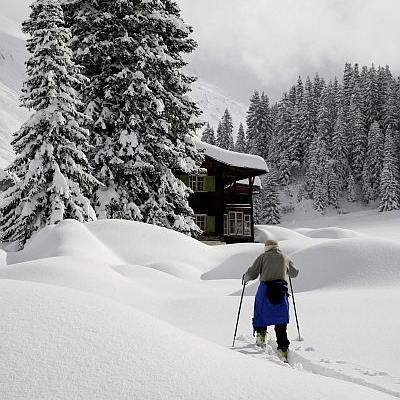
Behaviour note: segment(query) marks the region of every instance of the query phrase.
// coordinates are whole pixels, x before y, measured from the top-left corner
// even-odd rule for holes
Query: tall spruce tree
[[[331,145],[335,124],[335,111],[336,103],[332,84],[330,81],[329,85],[324,88],[321,97],[318,115],[318,132],[319,140],[324,141],[326,151],[328,156],[329,156],[332,149]]]
[[[237,139],[235,145],[235,150],[236,152],[245,153],[247,152],[247,146],[244,128],[242,123],[240,123],[238,131]]]
[[[365,115],[367,126],[369,126],[375,121],[381,121],[380,104],[380,99],[378,81],[378,74],[373,64],[368,72],[366,79],[367,79],[366,84],[366,113]]]
[[[315,168],[312,178],[314,179],[312,196],[314,201],[313,200],[313,205],[315,209],[321,213],[324,213],[329,204],[329,182],[330,166],[329,159],[327,154],[326,141],[319,135],[318,135],[315,142],[315,150],[314,159],[310,166]]]
[[[393,131],[389,127],[386,132],[385,139],[384,155],[383,167],[381,175],[380,196],[380,200],[379,211],[390,211],[400,209],[399,174],[398,161],[398,155]]]
[[[338,181],[338,194],[343,191],[346,187],[347,180],[349,171],[348,156],[348,148],[346,134],[346,124],[344,110],[342,106],[340,106],[337,117],[333,134],[332,141],[332,153],[333,167],[336,178]]]
[[[259,194],[255,198],[255,222],[258,224],[266,224],[271,225],[280,223],[281,215],[281,205],[279,197],[277,178],[275,172],[271,171],[262,177],[261,182],[262,186]]]
[[[349,202],[353,202],[357,201],[357,197],[355,180],[353,175],[354,174],[350,173],[348,182],[347,187],[347,199]]]
[[[368,142],[363,171],[363,190],[364,196],[367,201],[373,201],[379,198],[380,192],[381,172],[383,168],[384,148],[385,137],[377,121],[375,121],[371,126],[368,135]]]
[[[188,95],[193,78],[181,72],[185,65],[184,56],[194,50],[196,44],[191,37],[192,29],[185,24],[175,1],[139,1],[73,0],[65,4],[65,11],[74,36],[73,44],[75,58],[85,67],[84,73],[91,80],[84,97],[88,112],[93,121],[91,128],[94,151],[94,165],[97,176],[106,186],[105,191],[100,191],[96,198],[98,210],[102,217],[131,219],[168,227],[188,234],[199,232],[193,221],[193,212],[188,203],[189,189],[176,177],[180,174],[195,174],[199,172],[202,158],[195,146],[194,133],[199,126],[195,121],[200,112]]]
[[[212,145],[214,145],[216,144],[216,140],[215,135],[214,128],[208,123],[202,135],[202,141],[208,143]]]
[[[246,121],[247,125],[247,132],[248,148],[248,152],[254,154],[256,153],[256,142],[258,131],[258,118],[261,99],[258,91],[255,91],[250,100],[250,104],[247,113]]]
[[[276,143],[274,160],[280,173],[278,178],[280,184],[285,185],[289,184],[292,174],[292,164],[289,144],[290,142],[290,133],[292,125],[293,111],[293,106],[287,94],[285,93],[278,106],[278,112],[276,129],[278,133],[277,143]]]
[[[270,143],[272,132],[272,122],[270,110],[270,104],[268,96],[264,93],[262,93],[258,110],[257,111],[257,134],[254,145],[254,149],[253,154],[259,155],[265,159],[269,159],[269,153]]]
[[[247,133],[248,151],[249,153],[259,155],[265,159],[269,159],[269,153],[271,145],[272,127],[272,120],[269,99],[265,92],[260,95],[256,91],[250,100],[250,105],[247,114],[247,124],[248,128]]]
[[[219,124],[217,132],[217,137],[216,142],[219,147],[225,149],[230,150],[234,150],[233,131],[233,125],[232,118],[230,114],[228,109],[226,109]]]
[[[307,77],[304,89],[304,93],[301,111],[302,117],[301,117],[304,124],[303,127],[303,148],[304,160],[308,159],[309,155],[309,150],[313,139],[317,133],[318,125],[318,104],[315,93],[313,85],[309,77]]]
[[[56,0],[37,0],[32,4],[30,17],[23,25],[23,30],[28,36],[27,47],[30,57],[26,63],[27,75],[23,88],[22,105],[33,111],[30,118],[15,135],[12,145],[17,156],[9,168],[15,179],[14,184],[2,194],[0,206],[1,241],[15,243],[19,248],[23,246],[33,233],[47,225],[56,223],[68,218],[75,219],[81,222],[96,220],[95,212],[85,196],[97,182],[91,174],[90,168],[85,154],[88,150],[88,131],[81,127],[85,117],[79,111],[82,106],[75,88],[79,88],[83,82],[79,69],[71,60],[72,54],[68,45],[71,38],[70,31],[65,27],[62,9]]]
[[[362,174],[366,151],[368,138],[368,131],[366,127],[365,119],[362,113],[361,96],[359,84],[354,86],[354,92],[350,104],[348,125],[350,134],[350,155],[353,174],[357,181],[362,179]]]

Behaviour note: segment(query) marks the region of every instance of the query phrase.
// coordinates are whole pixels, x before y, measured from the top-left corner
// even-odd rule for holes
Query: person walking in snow
[[[288,282],[289,278],[296,278],[299,272],[290,258],[283,254],[278,245],[278,242],[273,240],[267,240],[265,244],[265,252],[258,257],[244,275],[242,279],[244,284],[259,277],[260,282],[255,299],[254,308],[253,329],[256,334],[256,342],[257,346],[264,348],[266,344],[267,327],[274,324],[279,354],[286,359],[287,359],[290,342],[287,336],[287,325],[289,322]]]

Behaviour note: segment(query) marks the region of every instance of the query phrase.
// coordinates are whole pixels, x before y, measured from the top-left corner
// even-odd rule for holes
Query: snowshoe
[[[278,349],[278,354],[279,358],[286,363],[288,363],[288,355],[289,351],[287,348],[286,350]]]
[[[257,346],[261,348],[265,348],[266,346],[266,342],[267,332],[265,331],[260,331],[262,332],[257,332],[256,339],[256,346]]]

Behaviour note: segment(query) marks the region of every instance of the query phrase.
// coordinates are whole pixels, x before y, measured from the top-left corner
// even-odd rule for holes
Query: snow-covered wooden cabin
[[[197,225],[202,229],[203,233],[201,240],[220,240],[228,243],[243,242],[254,242],[253,194],[261,186],[259,176],[268,172],[267,165],[261,157],[225,150],[197,140],[196,144],[199,150],[204,151],[205,159],[202,167],[208,172],[202,175],[184,176],[180,177],[194,192],[189,199],[190,204],[194,211]]]

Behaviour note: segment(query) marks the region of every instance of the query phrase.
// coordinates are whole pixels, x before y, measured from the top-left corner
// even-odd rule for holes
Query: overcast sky
[[[346,61],[369,65],[373,62],[377,64],[390,65],[396,75],[400,69],[400,25],[399,20],[400,0],[180,0],[179,3],[186,21],[194,27],[199,47],[192,59],[192,66],[199,76],[218,85],[228,94],[241,101],[246,101],[253,89],[262,89],[276,99],[299,76],[313,75],[317,71],[329,78],[341,73]]]
[[[254,89],[264,90],[275,99],[294,82],[299,74],[303,76],[312,75],[317,71],[328,78],[341,74],[345,61],[355,62],[368,65],[372,63],[391,66],[393,72],[398,74],[400,70],[400,0],[178,0],[186,21],[194,27],[195,37],[199,44],[197,51],[191,58],[192,69],[204,80],[219,86],[223,92],[237,100],[245,102]],[[0,0],[0,13],[20,21],[26,16],[29,0]]]

